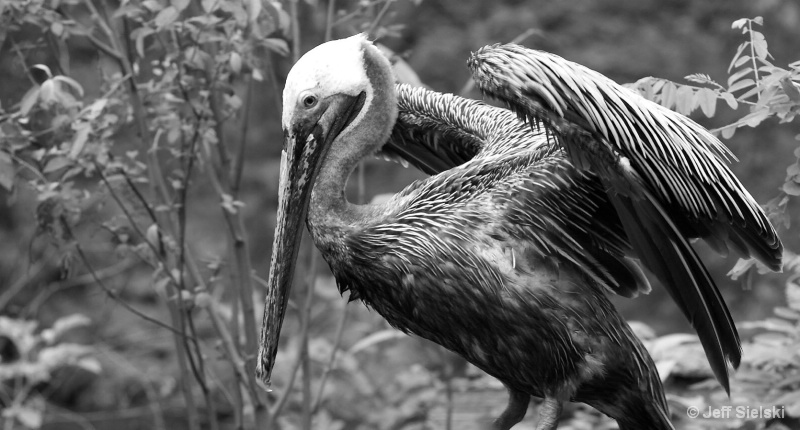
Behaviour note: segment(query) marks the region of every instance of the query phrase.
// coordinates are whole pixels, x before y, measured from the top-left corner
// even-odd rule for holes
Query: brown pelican
[[[395,83],[390,62],[361,34],[318,46],[300,59],[287,76],[282,123],[285,134],[278,213],[257,372],[262,381],[269,382],[304,221],[342,291],[378,311],[393,327],[431,340],[459,354],[506,385],[511,400],[493,427],[507,430],[524,417],[531,395],[543,398],[537,429],[555,429],[564,401],[585,402],[618,421],[620,429],[673,429],[660,380],[649,354],[607,298],[608,292],[630,297],[651,289],[635,258],[662,282],[698,333],[717,379],[728,390],[728,364],[737,367],[742,356],[737,330],[715,284],[688,241],[700,237],[724,254],[730,247],[779,271],[783,247],[764,213],[725,164],[728,151],[711,133],[687,118],[648,101],[591,70],[551,54],[511,45],[485,47],[467,61],[480,90],[508,104],[510,110]],[[358,161],[377,152],[405,160],[434,176],[414,183],[384,203],[354,206],[345,199],[343,187]]]

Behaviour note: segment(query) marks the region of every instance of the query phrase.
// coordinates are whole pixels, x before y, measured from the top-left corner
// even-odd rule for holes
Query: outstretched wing
[[[504,101],[522,118],[537,124],[541,121],[555,134],[577,167],[593,171],[615,185],[616,191],[627,195],[634,194],[644,187],[673,214],[679,215],[674,220],[685,235],[703,238],[724,255],[728,245],[748,256],[753,256],[774,270],[781,270],[782,246],[777,234],[763,211],[725,164],[731,155],[727,148],[707,130],[686,117],[645,99],[596,72],[555,55],[514,45],[495,45],[483,48],[472,55],[468,62],[478,86],[484,93]]]
[[[713,281],[687,241],[686,237],[702,237],[720,252],[726,252],[729,245],[746,255],[752,255],[776,271],[781,268],[782,246],[776,232],[761,209],[723,161],[731,154],[714,136],[688,118],[646,100],[598,73],[554,55],[513,45],[494,45],[475,52],[468,62],[478,86],[485,93],[503,101],[523,119],[533,124],[543,123],[565,149],[574,165],[597,175],[609,189],[608,196],[621,220],[629,241],[643,262],[664,284],[697,331],[718,380],[728,389],[727,359],[737,368],[741,355],[740,341],[731,317]]]

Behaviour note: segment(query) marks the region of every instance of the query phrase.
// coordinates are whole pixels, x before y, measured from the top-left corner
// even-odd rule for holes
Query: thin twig
[[[117,293],[105,285],[102,279],[98,277],[96,272],[89,262],[81,246],[76,241],[75,248],[95,283],[105,292],[107,296],[119,304],[124,308],[130,312],[146,321],[150,322],[169,331],[174,334],[185,337],[190,337],[188,334],[182,333],[173,327],[147,315],[136,309],[121,299]]]
[[[316,270],[317,262],[317,253],[310,240],[310,249],[306,296],[301,316],[303,324],[301,343],[301,350],[298,358],[303,364],[303,378],[302,391],[303,395],[302,410],[303,430],[311,430],[312,419],[313,413],[312,413],[311,372],[311,360],[309,354],[309,334],[311,323],[311,313],[315,289]]]
[[[363,9],[376,5],[382,2],[389,1],[393,0],[373,0],[361,5],[353,11],[343,16],[334,22],[331,26],[334,27],[338,26],[361,14]]]
[[[299,0],[289,0],[290,14],[291,29],[292,37],[292,57],[293,63],[297,63],[300,57],[300,31],[299,24],[298,9],[297,4]]]
[[[67,279],[47,285],[44,290],[37,295],[26,307],[26,314],[31,315],[35,315],[42,304],[56,293],[65,289],[86,285],[92,282],[94,278],[91,274],[87,273],[79,276]],[[114,265],[97,270],[96,274],[98,278],[103,280],[115,277],[134,267],[137,264],[137,260],[127,258]],[[4,304],[0,300],[0,309],[4,308]]]
[[[324,41],[330,41],[332,37],[333,21],[333,16],[335,12],[335,6],[336,0],[329,0],[328,5],[326,18],[325,37]]]
[[[348,314],[349,307],[345,305],[342,310],[340,318],[337,324],[334,341],[330,355],[321,375],[320,381],[312,410],[312,414],[316,414],[321,406],[325,386],[329,375],[334,366],[336,355],[340,347],[343,335],[343,333]]]
[[[760,79],[759,77],[754,46],[754,42],[752,24],[752,20],[748,19],[748,33],[750,40],[750,44],[751,58],[755,81],[757,88],[760,84]],[[762,98],[761,97],[761,91],[759,88],[758,92],[758,99]]]
[[[182,342],[179,336],[174,336],[173,338],[176,350],[178,364],[180,376],[180,384],[186,404],[188,426],[190,430],[200,430],[198,413],[194,397],[191,390],[189,372],[186,365],[191,359],[187,357],[190,353],[187,349],[186,344]],[[174,302],[168,300],[168,307],[173,325],[178,325],[182,328],[182,332],[185,333],[183,319],[180,311]],[[197,369],[193,367],[193,371],[197,381]]]
[[[238,353],[238,347],[236,343],[219,315],[219,311],[216,307],[216,304],[212,302],[207,310],[214,328],[219,335],[223,345],[223,349],[240,385],[246,388],[252,388],[247,382],[252,377],[247,374],[245,367],[245,362]],[[253,400],[258,396],[258,393],[251,389],[247,391]],[[241,420],[240,416],[237,420]],[[241,411],[236,412],[241,414]]]
[[[254,91],[254,80],[251,75],[246,75],[246,87],[242,111],[242,120],[240,132],[239,147],[235,155],[232,175],[231,188],[231,194],[234,199],[238,198],[242,177],[246,150],[247,138],[252,101],[252,94]]]
[[[45,265],[45,263],[41,261],[37,261],[33,263],[33,267],[31,267],[15,282],[0,294],[0,309],[7,309],[7,306],[10,301],[31,282],[31,280],[41,272]]]
[[[33,77],[30,71],[30,67],[27,64],[26,58],[19,47],[18,43],[13,38],[9,38],[12,48],[16,54],[20,61],[23,68],[26,72],[26,76],[27,76],[32,84],[39,85]]]
[[[367,30],[367,34],[370,39],[374,39],[376,35],[374,33],[390,7],[395,0],[386,0],[383,6],[375,18],[370,25],[369,29]]]

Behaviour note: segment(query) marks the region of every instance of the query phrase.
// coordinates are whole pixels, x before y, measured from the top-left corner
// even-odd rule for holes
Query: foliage
[[[749,111],[736,121],[711,131],[729,139],[738,127],[758,127],[765,120],[774,118],[780,123],[792,123],[800,109],[800,61],[791,62],[786,69],[775,65],[764,34],[756,30],[756,26],[763,26],[763,18],[757,17],[737,19],[732,26],[734,30],[740,30],[746,40],[739,45],[728,67],[727,86],[721,85],[707,75],[695,74],[685,77],[689,81],[703,86],[678,84],[661,79],[647,78],[631,86],[649,99],[688,115],[698,107],[709,117],[715,116],[717,99],[723,99],[732,110],[745,105]],[[784,271],[789,273],[785,288],[788,307],[775,307],[775,316],[764,320],[738,324],[741,329],[759,331],[743,347],[743,364],[735,375],[730,400],[720,389],[706,398],[700,396],[674,398],[683,410],[692,405],[704,410],[707,405],[762,406],[784,408],[786,417],[796,420],[800,415],[800,355],[800,284],[800,256],[787,250],[784,254]],[[701,350],[693,339],[676,343],[671,335],[653,341],[651,349],[662,350],[662,354],[654,353],[654,358],[659,361],[662,377],[673,375],[693,378],[710,376]],[[793,153],[798,159],[787,167],[787,177],[778,195],[764,206],[774,224],[790,228],[789,199],[800,195],[800,144]],[[747,420],[761,427],[780,420],[757,419],[753,420],[731,419],[727,420],[712,420],[702,423],[703,428],[740,428]],[[729,274],[734,280],[741,277],[758,264],[753,260],[740,260]],[[688,365],[675,369],[676,357]],[[702,383],[695,386],[697,390],[708,390],[708,384]],[[794,138],[800,142],[800,134]]]
[[[31,67],[34,86],[1,119],[0,186],[9,191],[33,192],[37,201],[36,218],[38,228],[64,256],[63,262],[77,262],[87,270],[109,297],[118,301],[129,311],[174,333],[190,429],[199,428],[199,413],[189,381],[193,379],[202,393],[212,428],[217,428],[207,345],[201,345],[194,317],[203,312],[211,322],[220,350],[211,361],[224,360],[235,377],[237,423],[247,419],[263,428],[270,417],[265,397],[252,379],[254,364],[248,353],[256,348],[256,326],[249,252],[238,197],[245,145],[229,142],[224,125],[239,121],[244,131],[248,124],[238,116],[246,104],[237,93],[236,86],[249,86],[274,74],[272,57],[286,55],[289,16],[277,1],[125,1],[115,7],[105,2],[70,0],[49,2],[17,0],[0,5],[5,24],[2,37],[9,36],[23,66],[28,64],[16,37],[39,31],[32,45],[43,42],[54,47],[57,74],[44,64]],[[214,263],[203,266],[186,244],[188,192],[201,174],[213,186],[221,213],[229,228],[228,278],[238,297],[232,314],[224,315],[222,304],[210,296],[221,283]],[[170,312],[169,324],[143,314],[120,299],[119,292],[106,286],[93,267],[110,246],[119,259],[133,259],[150,266],[153,288]],[[70,44],[86,41],[108,62],[101,62],[99,93],[88,93],[68,73],[72,64]],[[110,215],[100,221],[108,235],[99,244],[80,222],[110,208]],[[100,248],[100,255],[93,255],[88,244]]]
[[[71,315],[58,319],[52,327],[37,332],[37,322],[20,320],[0,316],[0,342],[3,346],[2,363],[0,367],[0,403],[4,408],[1,415],[10,423],[18,423],[29,428],[39,428],[43,422],[44,400],[42,396],[34,392],[35,388],[50,381],[54,372],[66,366],[76,366],[93,373],[100,373],[100,363],[91,356],[93,348],[79,344],[59,342],[65,333],[75,328],[88,325],[90,321],[83,315]]]

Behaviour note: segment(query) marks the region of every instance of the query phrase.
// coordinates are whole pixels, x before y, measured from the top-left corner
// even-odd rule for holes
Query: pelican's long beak
[[[281,164],[278,215],[274,238],[270,269],[256,370],[256,376],[268,386],[270,381],[278,346],[280,331],[285,314],[302,234],[301,225],[306,218],[313,185],[328,151],[336,138],[356,117],[364,105],[365,97],[363,93],[355,96],[335,95],[324,101],[316,112],[299,112],[294,115],[288,128],[285,132],[285,142]]]

